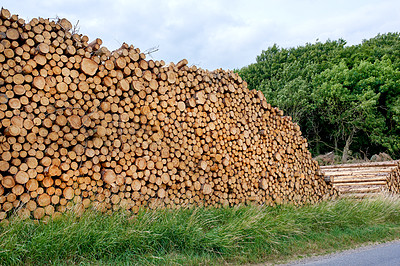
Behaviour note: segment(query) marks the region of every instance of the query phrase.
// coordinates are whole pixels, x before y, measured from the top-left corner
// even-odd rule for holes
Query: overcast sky
[[[342,38],[350,44],[357,44],[380,33],[400,32],[400,0],[394,0],[263,0],[152,0],[115,0],[111,1],[99,0],[40,0],[1,0],[1,5],[26,20],[38,17],[48,18],[65,17],[73,24],[79,23],[79,33],[87,35],[90,39],[101,38],[105,46],[111,50],[117,49],[124,42],[134,45],[144,51],[153,47],[158,47],[159,51],[152,54],[154,60],[162,60],[175,63],[184,58],[188,59],[189,64],[212,70],[217,68],[230,69],[240,68],[254,62],[257,55],[274,44],[287,48],[313,43],[317,40],[324,42],[328,39],[335,40]]]

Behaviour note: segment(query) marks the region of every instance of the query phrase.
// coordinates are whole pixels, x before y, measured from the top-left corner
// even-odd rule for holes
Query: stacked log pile
[[[74,205],[83,209],[93,205],[103,211],[111,211],[122,207],[136,213],[141,206],[171,208],[184,205],[219,206],[253,202],[271,205],[289,202],[295,204],[312,203],[335,193],[319,173],[319,168],[307,149],[307,141],[301,135],[300,128],[279,110],[270,106],[261,92],[250,91],[238,75],[230,71],[217,70],[212,72],[188,65],[187,59],[167,66],[161,61],[146,60],[138,48],[125,44],[113,53],[103,46],[100,38],[90,42],[88,36],[72,33],[72,24],[66,18],[55,21],[39,18],[27,22],[5,9],[1,9],[0,19],[0,220],[6,219],[13,212],[38,219],[58,215]]]
[[[391,171],[387,178],[386,189],[388,192],[393,193],[399,194],[400,192],[400,161],[395,161],[397,162],[397,166]]]
[[[321,170],[325,177],[325,180],[330,183],[343,195],[350,193],[354,195],[361,196],[373,193],[379,193],[384,191],[399,192],[399,161],[388,161],[384,162],[380,162],[349,164],[337,165],[321,166]]]

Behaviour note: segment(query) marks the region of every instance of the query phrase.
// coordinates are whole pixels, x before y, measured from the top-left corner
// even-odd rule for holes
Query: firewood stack
[[[0,26],[0,221],[16,212],[23,216],[38,219],[59,215],[73,206],[83,209],[91,205],[108,212],[122,207],[136,213],[141,206],[152,208],[159,207],[173,208],[184,205],[222,206],[253,202],[270,205],[290,202],[294,204],[313,203],[336,193],[319,173],[319,168],[307,149],[307,140],[301,136],[300,128],[279,110],[270,106],[261,92],[248,89],[246,84],[235,72],[219,70],[211,72],[188,65],[187,59],[167,66],[161,61],[146,60],[138,48],[124,44],[118,50],[110,52],[99,39],[90,42],[87,36],[73,33],[71,23],[65,19],[55,21],[39,18],[26,22],[2,8]]]

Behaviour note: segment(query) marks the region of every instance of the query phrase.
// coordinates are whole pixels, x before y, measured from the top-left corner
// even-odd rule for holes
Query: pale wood
[[[80,129],[82,125],[82,121],[80,117],[77,115],[73,115],[67,118],[67,119],[70,125],[73,129]]]
[[[324,174],[333,176],[350,175],[364,174],[373,173],[387,173],[395,169],[397,167],[380,167],[378,168],[368,167],[366,168],[352,168],[354,169],[341,168],[334,170],[321,170],[325,173]]]
[[[15,181],[20,184],[24,184],[28,182],[29,181],[29,177],[28,173],[23,171],[19,171],[15,176]]]
[[[33,83],[32,85],[36,88],[40,90],[43,90],[46,84],[45,78],[41,76],[37,76],[33,78]]]
[[[121,207],[136,214],[141,207],[156,208],[172,208],[195,205],[220,207],[247,203],[271,205],[289,203],[296,205],[314,203],[337,194],[332,185],[326,183],[319,168],[307,150],[307,142],[301,135],[300,128],[280,110],[267,103],[262,92],[248,89],[246,84],[237,73],[221,70],[210,71],[191,66],[185,58],[176,64],[150,60],[139,49],[125,43],[117,50],[110,52],[98,38],[90,42],[88,36],[73,32],[73,25],[66,18],[53,21],[39,18],[26,22],[2,9],[0,27],[3,38],[0,45],[0,88],[0,126],[4,134],[0,138],[0,220],[6,219],[14,211],[24,217],[29,216],[46,220],[76,206],[78,215],[91,205],[108,214]],[[355,183],[380,180],[365,172],[359,172]],[[394,191],[397,187],[397,175],[391,174],[386,186]],[[343,180],[357,172],[357,168],[352,169],[340,176]]]
[[[1,8],[0,14],[1,18],[5,19],[9,19],[11,16],[11,14],[9,10],[7,9]]]
[[[321,171],[325,176],[325,181],[332,183],[341,193],[369,193],[370,187],[378,186],[380,191],[387,190],[385,191],[399,192],[400,179],[398,177],[399,161],[389,161],[387,162],[379,162],[344,165],[321,167]]]
[[[86,58],[84,58],[81,63],[81,70],[87,75],[91,76],[95,75],[98,69],[98,64],[94,61],[90,59]]]
[[[354,182],[361,182],[378,181],[382,181],[386,182],[387,178],[387,176],[383,176],[379,177],[375,176],[367,177],[360,177],[354,176],[356,177],[340,178],[336,177],[330,182],[337,183]]]
[[[362,168],[368,167],[393,166],[398,166],[399,162],[400,161],[397,160],[393,161],[375,162],[360,163],[350,164],[332,165],[323,166],[319,167],[322,169],[326,169],[335,168],[333,169],[342,168],[353,168],[364,167]]]
[[[103,170],[103,173],[102,174],[104,182],[110,185],[114,185],[116,181],[116,175],[114,171],[110,169],[106,169],[108,170]]]
[[[7,30],[6,35],[8,39],[13,40],[18,40],[20,36],[18,30],[13,28],[11,28]]]
[[[336,183],[335,186],[346,186],[351,185],[349,186],[354,185],[360,185],[360,183],[364,186],[375,185],[386,185],[386,180],[382,181],[375,181],[361,182],[350,182],[340,183]]]
[[[70,21],[65,18],[62,18],[58,20],[57,23],[66,31],[67,31],[71,30],[73,26],[72,25]]]
[[[4,176],[1,182],[2,186],[6,188],[11,188],[15,186],[15,181],[13,177],[11,176]]]

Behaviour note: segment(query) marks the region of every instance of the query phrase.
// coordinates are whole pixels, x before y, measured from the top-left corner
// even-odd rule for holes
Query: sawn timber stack
[[[388,161],[384,162],[372,162],[351,164],[347,164],[323,166],[320,167],[326,181],[332,184],[342,195],[349,194],[360,196],[383,192],[388,192],[399,193],[400,177],[400,169],[399,165],[400,161]]]
[[[164,207],[171,208],[190,205],[213,206],[233,205],[249,202],[271,205],[289,202],[295,204],[314,203],[335,193],[319,173],[319,168],[307,149],[307,140],[301,136],[300,128],[279,110],[270,106],[261,92],[248,89],[246,83],[234,72],[221,70],[209,71],[188,65],[187,59],[167,66],[161,61],[146,60],[145,55],[131,45],[123,44],[120,49],[110,52],[98,38],[91,42],[87,36],[70,32],[73,26],[66,18],[55,21],[39,18],[27,22],[5,9],[1,9],[0,19],[0,220],[6,219],[15,211],[24,217],[45,218],[60,214],[75,205],[82,209],[92,205],[103,211],[112,211],[122,207],[136,213],[140,207]]]

